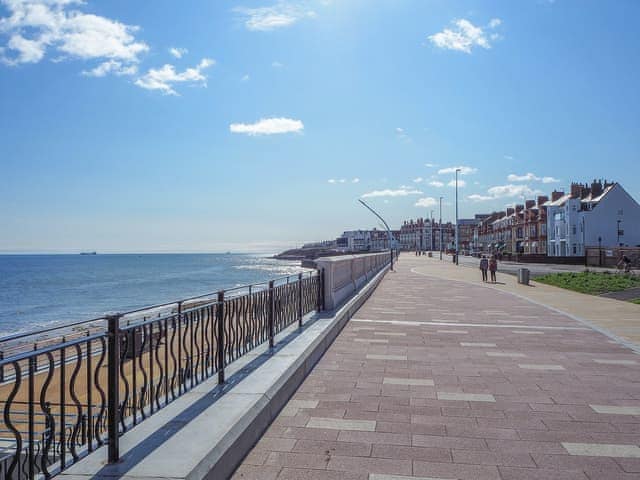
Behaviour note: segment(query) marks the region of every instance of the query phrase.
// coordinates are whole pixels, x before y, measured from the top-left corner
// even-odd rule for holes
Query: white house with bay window
[[[571,193],[546,203],[548,240],[547,249],[549,256],[585,256],[585,247],[640,246],[640,206],[624,189],[619,183],[598,182],[594,181],[591,186],[573,183],[571,187]]]

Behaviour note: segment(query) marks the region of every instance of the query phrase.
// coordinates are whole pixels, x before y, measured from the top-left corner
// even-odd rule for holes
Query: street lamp
[[[439,246],[439,252],[440,260],[442,260],[442,244],[443,240],[442,223],[442,202],[443,198],[441,195],[439,198],[439,230],[440,236],[439,234],[440,239]]]
[[[361,199],[357,199],[361,204],[373,213],[376,217],[380,219],[386,228],[388,233],[389,242],[390,256],[390,268],[393,272],[393,236],[391,232],[390,228],[385,220],[374,210]]]
[[[431,210],[430,213],[430,238],[429,251],[431,252],[433,249],[434,245],[433,232],[434,234],[433,223],[433,210]]]
[[[617,221],[617,246],[620,246],[620,225],[621,221],[619,218]]]
[[[456,220],[455,228],[455,260],[457,266],[459,263],[459,236],[458,213],[458,174],[461,170],[460,168],[456,168],[455,173],[455,222]]]

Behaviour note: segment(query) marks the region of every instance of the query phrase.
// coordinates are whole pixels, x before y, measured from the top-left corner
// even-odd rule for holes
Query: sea
[[[303,271],[299,262],[273,259],[271,254],[110,254],[76,255],[0,255],[0,337],[18,332],[29,331],[100,317],[106,314],[126,311],[249,284],[257,283]]]

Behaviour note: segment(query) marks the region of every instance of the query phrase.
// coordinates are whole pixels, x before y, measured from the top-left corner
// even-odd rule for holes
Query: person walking
[[[487,282],[488,278],[487,277],[487,272],[489,265],[488,259],[487,259],[485,255],[482,255],[479,268],[480,268],[482,276],[482,280],[483,282]]]
[[[497,260],[495,256],[496,255],[492,255],[488,263],[492,283],[496,283],[496,282]]]

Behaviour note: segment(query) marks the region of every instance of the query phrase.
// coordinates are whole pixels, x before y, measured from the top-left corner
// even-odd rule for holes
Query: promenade
[[[352,318],[236,472],[233,479],[326,479],[365,480],[456,479],[467,480],[640,479],[640,358],[629,346],[639,338],[640,306],[572,293],[541,285],[517,286],[513,277],[498,274],[498,286],[481,284],[477,270],[405,253],[370,298]],[[609,337],[596,329],[608,329]]]

